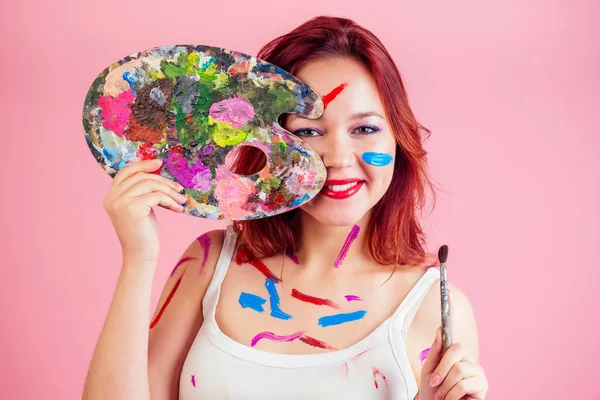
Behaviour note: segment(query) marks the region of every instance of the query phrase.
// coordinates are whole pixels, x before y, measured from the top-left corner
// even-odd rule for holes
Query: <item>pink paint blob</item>
[[[246,209],[248,198],[255,193],[255,188],[252,181],[244,177],[232,174],[231,176],[221,179],[217,176],[217,183],[214,190],[214,194],[218,201],[225,217],[229,219],[238,219],[250,214],[252,212]],[[217,171],[217,175],[219,170],[227,167],[221,166]]]
[[[363,301],[359,296],[355,295],[346,295],[344,296],[348,302],[355,301]]]
[[[196,384],[195,375],[191,375],[191,382],[194,388],[195,386],[196,388]]]
[[[420,354],[420,360],[423,365],[427,357],[430,350],[430,348],[426,348],[428,349],[424,349]]]
[[[205,267],[207,259],[208,258],[211,241],[210,237],[205,233],[205,234],[200,235],[197,239],[200,244],[203,248],[204,253],[204,257],[201,266],[199,273],[203,273],[202,272]]]
[[[299,265],[299,259],[295,255],[290,253],[286,253],[286,256],[293,262],[297,265]]]
[[[132,89],[128,89],[128,90],[121,92],[116,98],[109,95],[103,95],[99,97],[98,104],[102,109],[100,116],[103,118],[102,125],[105,129],[110,130],[120,137],[123,137],[123,134],[128,125],[129,118],[132,112],[130,107],[134,102],[135,98]]]
[[[213,119],[230,124],[232,127],[237,128],[245,125],[254,118],[254,110],[252,104],[246,100],[238,97],[234,97],[229,99],[228,99],[212,104],[209,110],[209,114]]]
[[[259,340],[264,339],[268,339],[273,341],[284,342],[290,342],[299,338],[306,332],[301,330],[301,332],[297,332],[290,335],[277,335],[271,332],[261,332],[254,337],[251,342],[251,346],[253,347],[257,344]]]
[[[353,241],[357,238],[360,228],[358,225],[354,225],[347,238],[338,256],[334,262],[334,267],[339,268],[342,262],[346,256]]]
[[[173,276],[180,265],[190,260],[194,260],[197,258],[191,257],[184,257],[176,264],[170,275],[170,277],[174,277]]]

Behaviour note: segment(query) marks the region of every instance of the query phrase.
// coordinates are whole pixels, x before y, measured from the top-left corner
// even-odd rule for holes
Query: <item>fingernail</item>
[[[434,387],[438,385],[441,381],[441,377],[440,376],[436,374],[437,375],[433,375],[430,382],[430,386]]]

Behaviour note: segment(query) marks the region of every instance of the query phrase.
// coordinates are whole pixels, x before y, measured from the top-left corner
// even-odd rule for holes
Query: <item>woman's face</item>
[[[322,191],[313,199],[300,208],[323,224],[335,226],[347,226],[356,223],[382,198],[390,184],[393,173],[396,142],[386,118],[385,112],[374,80],[368,70],[359,62],[349,58],[324,58],[311,61],[298,71],[295,75],[315,90],[323,99],[326,107],[322,116],[315,120],[306,119],[292,114],[287,115],[283,122],[284,128],[306,141],[321,157],[327,169],[327,181]]]

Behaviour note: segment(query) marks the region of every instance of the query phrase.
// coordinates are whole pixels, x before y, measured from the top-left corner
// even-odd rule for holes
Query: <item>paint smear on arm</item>
[[[277,335],[271,332],[265,332],[267,331],[258,333],[251,341],[251,346],[253,347],[262,339],[266,339],[274,341],[283,342],[290,342],[299,338],[304,334],[304,331],[294,333],[290,335]]]
[[[179,277],[179,278],[172,289],[171,290],[165,302],[157,315],[150,325],[150,329],[151,329],[156,326],[173,297],[179,286],[183,277],[183,275]]]
[[[192,374],[191,377],[191,382],[194,388],[195,386],[196,388],[196,384],[195,375]]]
[[[211,241],[210,237],[205,233],[206,234],[203,234],[197,238],[198,241],[202,247],[204,252],[204,256],[199,273],[202,273],[205,267],[208,258]]]
[[[265,283],[267,290],[269,294],[269,300],[271,311],[270,315],[277,318],[285,320],[292,318],[292,316],[286,313],[281,310],[279,305],[280,299],[275,286],[276,282],[268,278],[267,278]]]
[[[347,254],[351,245],[358,235],[360,228],[358,225],[354,225],[347,238],[338,256],[334,262],[334,267],[339,268]]]
[[[242,292],[238,300],[240,304],[243,308],[250,308],[254,310],[259,312],[263,312],[264,310],[263,306],[266,302],[266,300],[256,295],[244,292]]]
[[[338,325],[344,323],[359,320],[363,318],[366,314],[366,310],[359,310],[359,311],[348,313],[344,313],[327,316],[319,318],[318,323],[320,326],[325,327],[334,325]]]
[[[319,298],[304,294],[295,289],[292,289],[292,297],[304,302],[310,303],[316,305],[325,305],[333,308],[340,309],[339,305],[332,301],[328,299]]]
[[[192,257],[184,257],[176,264],[170,275],[170,277],[173,277],[176,271],[180,265],[188,261],[192,260],[196,260],[196,258]]]

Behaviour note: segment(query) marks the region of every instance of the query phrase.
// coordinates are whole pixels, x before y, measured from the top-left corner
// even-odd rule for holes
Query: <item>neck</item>
[[[296,216],[298,229],[297,234],[296,254],[300,260],[300,265],[309,270],[331,272],[338,270],[333,266],[340,258],[342,250],[349,237],[355,224],[360,228],[355,240],[350,244],[343,262],[346,270],[350,269],[351,264],[355,265],[371,259],[366,238],[366,231],[370,217],[370,212],[354,224],[347,226],[336,226],[324,225],[302,210],[299,210]],[[347,260],[353,260],[352,264]],[[339,265],[338,269],[343,268]]]

